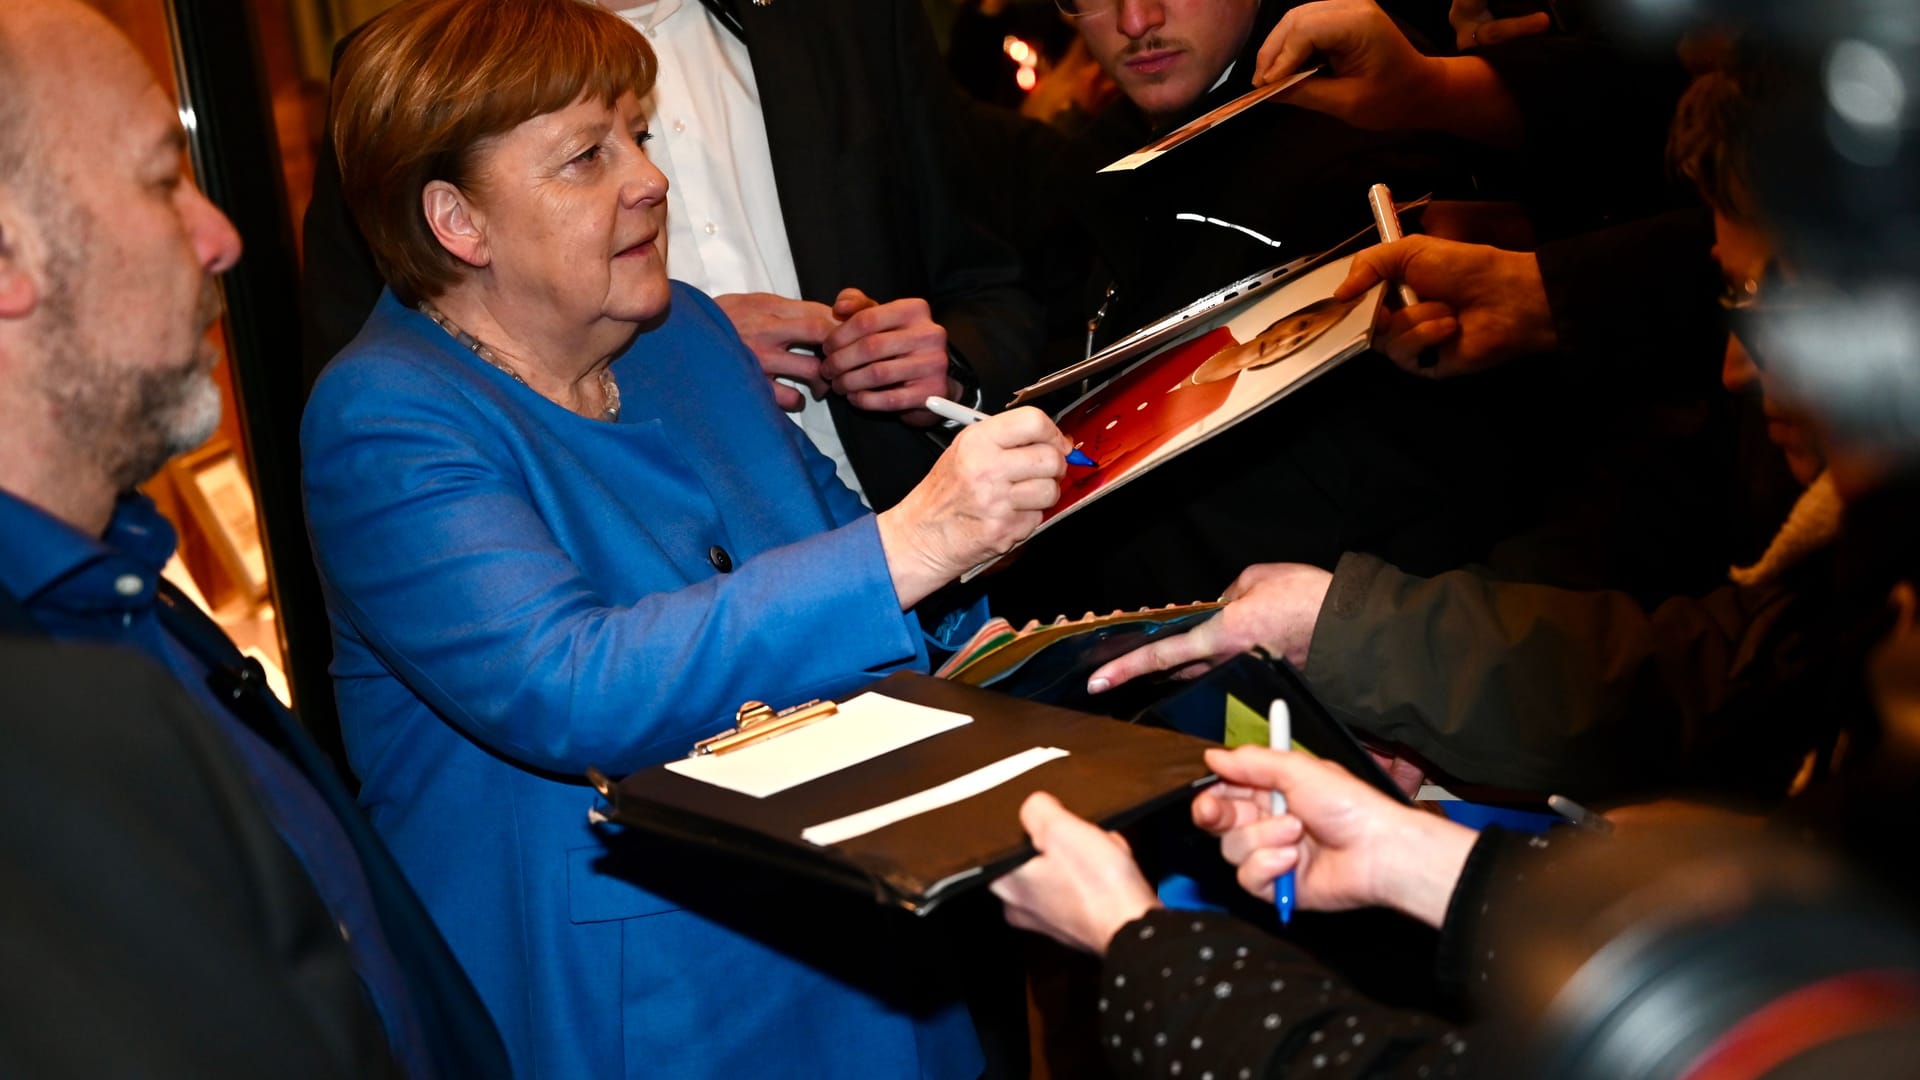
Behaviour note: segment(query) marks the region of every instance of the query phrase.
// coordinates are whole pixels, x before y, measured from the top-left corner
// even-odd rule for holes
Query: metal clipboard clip
[[[736,710],[736,727],[696,743],[687,756],[691,758],[728,753],[775,738],[835,714],[838,710],[837,702],[829,700],[817,699],[777,712],[763,702],[747,701]],[[612,808],[618,808],[619,796],[617,786],[597,768],[588,767],[585,774],[591,785]],[[588,821],[596,826],[612,821],[612,809],[594,807],[589,809]]]
[[[835,701],[817,699],[776,712],[764,702],[752,701],[744,703],[736,712],[736,728],[697,742],[689,753],[689,757],[723,754],[775,738],[836,713],[838,707]]]

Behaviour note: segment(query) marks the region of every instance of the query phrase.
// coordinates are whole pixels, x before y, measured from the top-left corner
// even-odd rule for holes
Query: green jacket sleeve
[[[1465,781],[1530,791],[1596,794],[1660,783],[1698,737],[1702,724],[1781,642],[1792,594],[1786,589],[1724,587],[1699,598],[1675,598],[1649,611],[1624,592],[1570,590],[1498,581],[1467,569],[1428,578],[1410,576],[1369,555],[1347,554],[1340,560],[1313,634],[1306,675],[1327,706],[1362,733],[1407,747],[1446,773]]]

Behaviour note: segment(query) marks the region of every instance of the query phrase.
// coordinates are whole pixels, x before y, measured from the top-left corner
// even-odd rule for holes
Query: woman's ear
[[[422,194],[422,209],[429,227],[441,245],[456,258],[476,268],[489,266],[490,254],[486,241],[484,221],[468,196],[455,186],[445,181],[435,180],[427,184]]]

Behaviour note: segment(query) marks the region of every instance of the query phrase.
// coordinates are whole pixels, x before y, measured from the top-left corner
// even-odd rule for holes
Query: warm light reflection
[[[1012,35],[1008,35],[1003,38],[1003,52],[1018,65],[1015,75],[1016,83],[1022,91],[1031,92],[1037,84],[1039,78],[1037,68],[1041,58],[1039,50],[1024,40]]]

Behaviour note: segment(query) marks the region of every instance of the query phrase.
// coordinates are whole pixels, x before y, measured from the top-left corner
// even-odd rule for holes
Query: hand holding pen
[[[1283,752],[1252,744],[1233,751],[1207,750],[1206,764],[1222,781],[1195,797],[1192,810],[1195,824],[1221,837],[1222,856],[1235,866],[1237,880],[1251,895],[1278,904],[1285,877],[1292,877],[1294,907],[1302,910],[1335,911],[1378,906],[1390,907],[1436,927],[1444,917],[1448,901],[1478,834],[1445,818],[1398,803],[1334,763],[1303,752]],[[1273,794],[1285,792],[1286,813],[1274,814]]]
[[[1354,256],[1347,279],[1334,290],[1334,298],[1346,301],[1384,281],[1396,283],[1401,306],[1388,312],[1375,331],[1375,346],[1404,370],[1426,377],[1441,378],[1487,370],[1519,355],[1552,351],[1559,346],[1557,332],[1535,255],[1426,236],[1400,237],[1390,195],[1377,184],[1369,199],[1383,242]]]
[[[1375,183],[1368,191],[1369,208],[1374,220],[1380,241],[1383,245],[1392,244],[1403,239],[1397,208],[1390,190],[1385,184]],[[1412,308],[1420,304],[1420,298],[1412,287],[1403,280],[1397,280],[1395,291],[1403,308]]]
[[[1072,444],[1042,411],[1027,406],[986,418],[958,433],[924,478],[897,503],[874,515],[881,547],[901,610],[908,609],[973,568],[1009,552],[1041,526],[1045,512],[1058,502]]]
[[[1403,238],[1397,207],[1390,190],[1385,184],[1376,183],[1368,190],[1369,205],[1382,246],[1392,245]],[[1401,311],[1417,308],[1421,302],[1413,287],[1403,280],[1399,280],[1394,288]],[[1414,353],[1414,367],[1420,371],[1435,368],[1440,362],[1439,351],[1432,345],[1426,345]]]
[[[1288,752],[1292,750],[1290,708],[1284,699],[1276,698],[1271,704],[1269,714],[1269,749],[1278,752]],[[1274,901],[1280,922],[1289,925],[1293,911],[1295,888],[1295,871],[1290,868],[1280,875],[1274,882]],[[1279,817],[1287,814],[1288,804],[1285,793],[1277,788],[1270,795],[1270,809],[1273,816]]]
[[[988,419],[990,415],[939,396],[929,396],[925,402],[926,410],[950,424],[963,427],[972,425]],[[1097,467],[1097,463],[1075,446],[1065,454],[1067,464],[1089,468]]]

